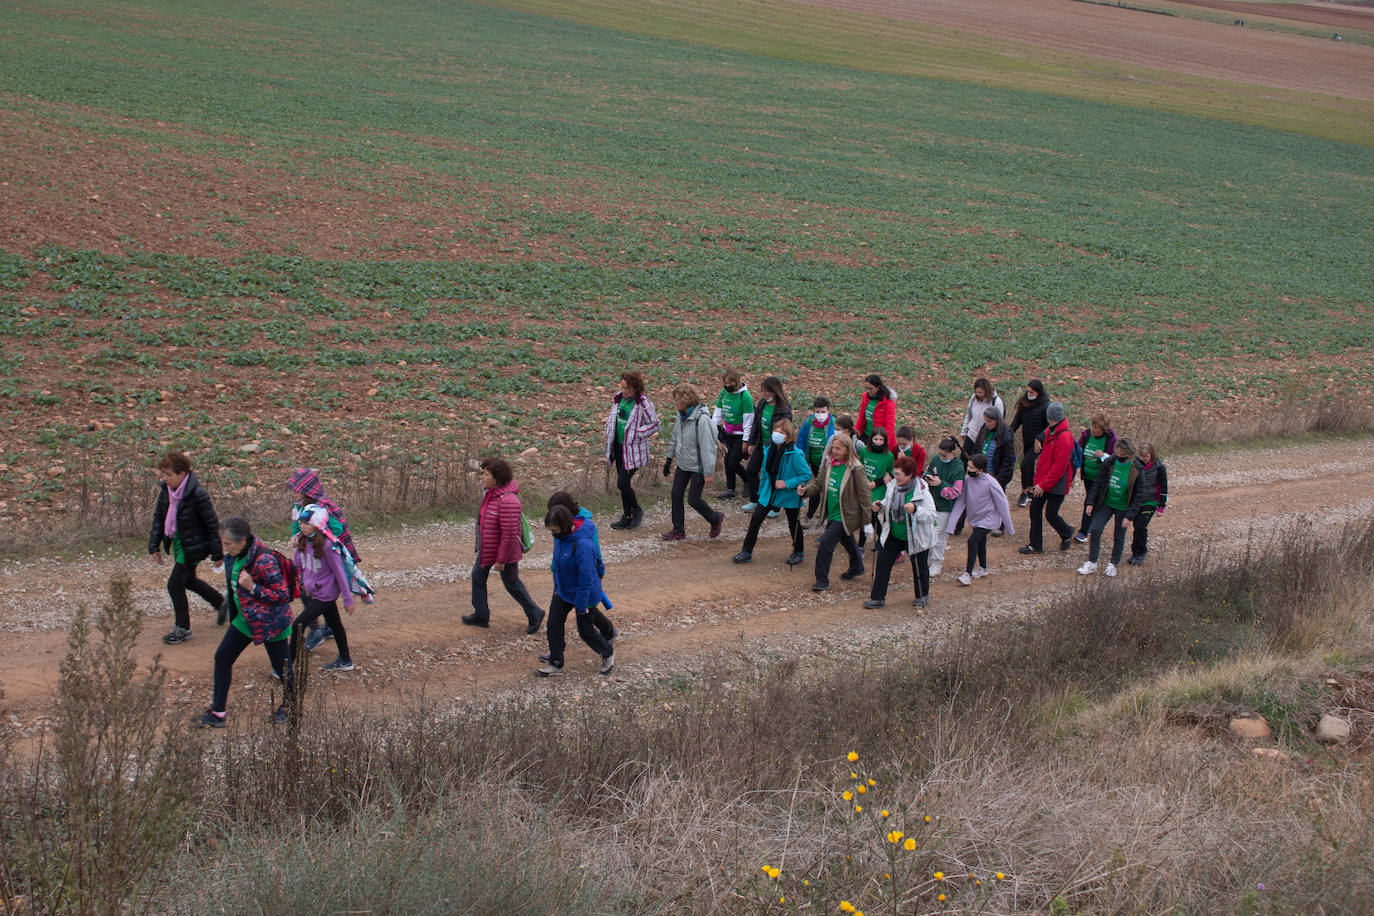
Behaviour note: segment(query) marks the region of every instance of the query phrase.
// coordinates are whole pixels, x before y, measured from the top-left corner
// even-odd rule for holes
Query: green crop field
[[[900,393],[899,418],[931,436],[947,426],[973,375],[986,370],[1006,388],[1040,375],[1076,416],[1101,405],[1147,413],[1258,410],[1285,398],[1369,392],[1374,338],[1374,148],[1262,127],[1024,90],[863,70],[639,35],[483,5],[449,2],[7,2],[0,18],[0,328],[5,442],[0,447],[0,518],[14,520],[64,503],[77,453],[87,467],[176,445],[220,466],[225,484],[275,481],[284,465],[390,453],[425,460],[478,431],[505,452],[564,438],[595,444],[606,395],[624,367],[645,367],[655,392],[687,378],[714,392],[721,366],[781,374],[801,392],[856,402],[863,374],[881,371]]]

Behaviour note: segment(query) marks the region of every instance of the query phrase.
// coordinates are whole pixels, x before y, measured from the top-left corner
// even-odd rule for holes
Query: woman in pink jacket
[[[533,602],[518,573],[518,563],[524,553],[521,535],[522,509],[511,467],[504,459],[492,457],[481,461],[483,487],[485,491],[477,519],[477,560],[472,571],[472,597],[473,613],[461,616],[462,624],[481,627],[489,626],[489,608],[487,596],[487,581],[493,566],[499,572],[503,586],[525,611],[528,622],[526,634],[537,633],[545,613]]]

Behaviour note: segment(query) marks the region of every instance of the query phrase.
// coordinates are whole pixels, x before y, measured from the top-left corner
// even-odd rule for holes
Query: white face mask
[[[784,443],[786,438],[784,434],[779,431],[774,431],[771,436],[772,442],[777,445],[780,445]]]
[[[828,411],[816,411],[815,418],[819,421],[823,423],[828,421],[830,415]]]
[[[1027,399],[1032,401],[1037,399],[1038,395],[1035,391],[1031,390],[1033,391],[1028,391],[1027,395]]]

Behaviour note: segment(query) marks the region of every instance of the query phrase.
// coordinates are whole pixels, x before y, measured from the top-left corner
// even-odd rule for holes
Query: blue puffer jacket
[[[589,522],[575,526],[573,532],[561,537],[555,537],[552,566],[554,589],[558,597],[572,605],[577,613],[582,613],[599,602],[609,610],[612,606],[601,587],[601,578],[598,572],[598,555],[595,526]]]
[[[760,473],[759,489],[756,497],[758,504],[778,508],[798,508],[802,503],[796,487],[808,483],[812,478],[812,472],[804,452],[794,444],[786,448],[781,457],[778,475],[785,485],[781,491],[775,487],[774,480],[769,471],[773,450],[780,447],[770,443],[764,447],[764,458]]]

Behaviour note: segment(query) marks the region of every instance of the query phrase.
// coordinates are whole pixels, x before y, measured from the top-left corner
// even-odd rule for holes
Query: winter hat
[[[1051,425],[1055,425],[1063,421],[1065,417],[1065,409],[1062,403],[1056,401],[1049,404],[1046,410],[1046,416],[1048,421]]]
[[[318,504],[311,504],[302,508],[299,517],[299,521],[322,531],[328,531],[329,514],[327,510]]]

